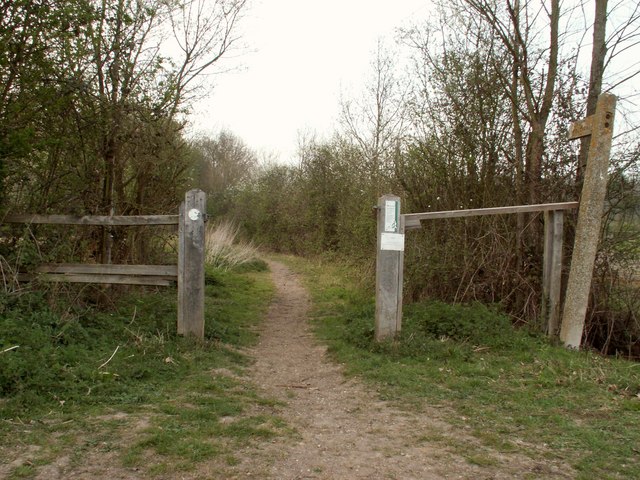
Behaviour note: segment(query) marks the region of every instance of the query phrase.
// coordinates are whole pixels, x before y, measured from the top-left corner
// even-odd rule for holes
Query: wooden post
[[[400,214],[400,202],[398,206],[400,233],[402,236],[402,250],[398,252],[399,259],[398,260],[398,284],[397,299],[396,328],[395,332],[398,333],[401,331],[402,327],[403,301],[403,282],[404,262],[405,220],[404,216]]]
[[[545,322],[548,335],[553,336],[557,334],[559,324],[562,263],[563,235],[563,219],[564,215],[562,210],[544,211],[545,226],[543,271],[543,288],[542,311],[543,325]]]
[[[183,307],[184,303],[184,294],[186,286],[184,279],[184,269],[185,235],[184,231],[185,217],[185,203],[184,201],[180,203],[179,212],[178,235],[178,279],[177,283],[178,297],[177,320],[177,331],[178,335],[184,335],[185,333],[184,311]]]
[[[192,335],[199,339],[204,339],[204,289],[205,229],[204,220],[206,204],[206,194],[200,190],[191,190],[185,194],[185,200],[181,207],[180,215],[179,234],[178,293],[178,333],[184,335]]]
[[[607,183],[609,160],[613,131],[616,97],[611,94],[603,94],[599,97],[595,114],[573,124],[569,134],[571,139],[591,135],[589,152],[581,198],[573,252],[561,327],[560,338],[566,346],[578,348],[581,344],[595,260],[601,227]]]
[[[376,303],[375,336],[378,341],[395,336],[401,329],[404,240],[403,220],[400,211],[400,198],[393,195],[384,195],[378,199],[377,214],[377,247],[376,270]]]

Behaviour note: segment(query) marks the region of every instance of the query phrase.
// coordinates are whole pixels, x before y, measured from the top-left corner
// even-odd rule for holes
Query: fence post
[[[613,131],[616,97],[611,94],[602,94],[598,100],[595,114],[572,125],[570,139],[591,135],[589,151],[577,222],[574,246],[561,327],[560,338],[566,346],[578,348],[581,343],[597,248],[599,240],[607,184],[609,160]]]
[[[177,283],[178,295],[177,322],[177,331],[178,335],[184,335],[185,331],[184,320],[184,309],[183,311],[185,286],[184,277],[184,261],[185,241],[184,237],[185,211],[185,202],[182,201],[179,208],[178,239],[178,279]]]
[[[544,215],[545,229],[544,238],[543,283],[542,313],[543,325],[546,323],[546,327],[548,335],[552,336],[557,334],[559,324],[562,263],[563,235],[563,220],[564,216],[562,210],[554,210],[552,211],[545,211]]]
[[[192,335],[199,339],[204,339],[204,293],[205,227],[204,223],[206,208],[206,194],[200,190],[189,190],[185,196],[185,200],[180,209],[179,239],[178,280],[178,319],[177,332],[182,335]]]
[[[376,301],[375,338],[379,341],[393,336],[400,331],[402,318],[402,295],[403,273],[404,243],[404,228],[399,196],[391,195],[385,195],[379,198],[377,208],[377,246],[376,269]]]

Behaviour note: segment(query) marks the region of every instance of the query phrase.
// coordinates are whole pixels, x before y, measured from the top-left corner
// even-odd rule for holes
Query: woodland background
[[[394,43],[380,41],[373,55],[367,87],[359,94],[342,98],[340,126],[330,137],[301,136],[297,164],[282,165],[261,157],[230,131],[211,138],[186,136],[189,108],[209,87],[208,74],[221,71],[220,61],[237,46],[236,27],[246,9],[244,0],[187,1],[157,0],[0,0],[0,213],[49,213],[117,215],[175,213],[185,190],[196,186],[208,193],[210,221],[236,221],[245,236],[267,249],[304,255],[324,254],[359,267],[365,280],[374,283],[375,221],[372,209],[381,193],[400,194],[405,212],[415,212],[578,200],[588,145],[566,140],[569,123],[593,113],[598,95],[636,83],[640,69],[636,59],[613,71],[612,66],[640,43],[640,7],[633,1],[578,3],[470,0],[442,1],[430,19],[399,31]],[[435,221],[408,235],[405,265],[406,301],[434,298],[449,302],[481,302],[496,305],[516,322],[539,330],[542,218],[539,214]],[[606,354],[640,358],[639,219],[640,205],[637,97],[631,94],[619,100],[605,218],[585,334],[586,344]],[[101,230],[2,226],[0,245],[5,293],[21,288],[5,275],[43,260],[159,264],[170,246],[165,236],[142,228]],[[567,230],[565,259],[570,259],[573,231],[571,220]],[[585,60],[590,65],[589,76],[581,74]]]

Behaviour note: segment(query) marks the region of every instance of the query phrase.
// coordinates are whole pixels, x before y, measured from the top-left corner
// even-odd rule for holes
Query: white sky
[[[203,133],[214,136],[222,129],[230,130],[260,155],[275,156],[282,162],[294,162],[300,134],[316,133],[320,138],[330,135],[336,128],[341,91],[349,98],[358,94],[371,71],[370,65],[379,38],[392,40],[396,28],[422,22],[429,16],[430,0],[249,0],[249,7],[240,26],[242,42],[247,46],[239,57],[226,61],[226,67],[239,67],[234,71],[215,76],[213,89],[207,98],[195,105],[190,119],[193,133]],[[633,80],[613,93],[630,98],[632,105],[619,103],[618,108],[637,109],[637,82]],[[582,55],[590,56],[591,29],[583,39]],[[637,68],[637,46],[626,54],[627,63]],[[631,8],[636,0],[622,0]],[[591,16],[592,5],[590,1],[586,13]],[[581,34],[568,42],[580,41]],[[621,69],[612,64],[611,71]]]
[[[294,159],[299,132],[317,132],[320,136],[329,134],[333,131],[339,108],[340,92],[350,90],[365,80],[379,38],[392,36],[395,28],[427,16],[429,0],[253,0],[241,27],[243,39],[249,50],[237,60],[242,70],[217,76],[212,94],[194,107],[194,113],[190,118],[194,131],[215,135],[222,127],[237,135],[251,148],[259,153],[276,154],[282,162],[290,162]]]

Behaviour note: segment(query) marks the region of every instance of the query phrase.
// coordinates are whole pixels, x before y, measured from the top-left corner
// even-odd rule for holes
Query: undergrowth
[[[547,463],[571,465],[577,478],[640,478],[640,431],[636,428],[640,409],[640,367],[638,363],[604,357],[589,351],[569,351],[538,334],[512,327],[510,320],[496,309],[479,304],[457,305],[429,302],[405,305],[401,334],[395,340],[378,343],[374,339],[375,302],[371,290],[360,288],[355,271],[333,265],[288,258],[287,262],[304,274],[313,298],[316,333],[327,343],[333,356],[346,367],[347,372],[372,382],[384,398],[400,401],[409,408],[439,407],[449,422],[471,432],[486,446],[504,453],[517,451],[530,457],[544,468]],[[500,461],[489,454],[466,445],[460,452],[476,464],[480,454],[489,465]]]
[[[87,302],[78,302],[78,295],[87,291],[72,286],[18,293],[0,292],[0,444],[0,457],[20,456],[23,449],[33,445],[41,447],[36,456],[17,466],[9,475],[24,477],[36,476],[38,466],[54,460],[58,450],[71,451],[71,459],[81,459],[85,450],[104,444],[117,451],[126,466],[149,467],[149,454],[155,459],[152,474],[196,468],[198,461],[231,455],[233,445],[270,437],[286,430],[282,422],[267,411],[273,402],[260,396],[241,375],[249,360],[238,349],[255,341],[255,326],[262,317],[272,295],[272,288],[264,262],[255,261],[243,266],[243,272],[206,268],[205,340],[201,342],[176,335],[176,289],[135,291],[118,299],[109,309],[100,309]],[[104,416],[117,418],[111,433],[105,427]],[[129,445],[119,442],[119,436],[136,434]],[[261,405],[262,414],[250,413]],[[137,432],[135,424],[143,424]]]

